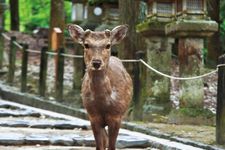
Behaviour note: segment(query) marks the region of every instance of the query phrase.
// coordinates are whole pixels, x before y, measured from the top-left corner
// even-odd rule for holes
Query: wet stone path
[[[38,109],[36,110],[31,107],[26,106],[6,101],[0,100],[0,145],[2,145],[1,149],[30,149],[66,149],[67,146],[69,150],[70,149],[92,149],[90,148],[95,146],[94,138],[92,132],[90,128],[90,124],[88,121],[51,112]],[[133,136],[125,133],[120,133],[118,140],[117,147],[120,148],[132,147],[135,148],[142,147],[144,148],[149,147],[149,143],[147,139]]]
[[[0,100],[0,150],[79,150],[94,150],[95,143],[93,135],[91,130],[89,121],[61,114],[35,108],[11,102],[2,100]],[[119,136],[117,140],[117,148],[126,150],[133,149],[133,150],[146,149],[152,150],[165,149],[165,145],[168,145],[168,148],[173,149],[199,149],[189,146],[180,144],[180,145],[170,141],[149,136],[139,133],[121,129]]]

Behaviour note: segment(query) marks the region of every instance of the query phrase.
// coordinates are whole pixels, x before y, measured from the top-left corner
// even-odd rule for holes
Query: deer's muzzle
[[[93,59],[95,60],[92,60],[92,65],[95,70],[98,70],[101,66],[102,63],[101,60],[97,59]]]

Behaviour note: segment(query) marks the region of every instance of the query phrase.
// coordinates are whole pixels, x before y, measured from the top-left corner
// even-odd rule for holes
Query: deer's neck
[[[91,90],[93,93],[95,97],[107,96],[109,94],[110,96],[111,92],[111,86],[110,81],[107,75],[107,72],[103,71],[93,71],[89,73],[89,76],[91,80],[90,81],[90,86]]]

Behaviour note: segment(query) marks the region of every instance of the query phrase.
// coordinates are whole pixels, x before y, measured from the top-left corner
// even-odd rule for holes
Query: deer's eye
[[[109,44],[108,44],[106,45],[106,49],[108,49],[112,46]]]
[[[84,48],[87,49],[89,49],[89,44],[84,44]]]

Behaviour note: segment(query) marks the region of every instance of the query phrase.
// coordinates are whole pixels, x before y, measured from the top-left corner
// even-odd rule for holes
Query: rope
[[[130,62],[140,62],[140,60],[134,60],[130,59],[132,60],[121,60],[121,62],[129,63]]]
[[[58,53],[52,52],[46,52],[46,54],[55,56],[59,54]]]
[[[10,37],[3,33],[2,34],[2,35],[5,39],[10,40],[11,40]]]
[[[41,52],[37,50],[27,49],[26,51],[28,52],[40,54]]]
[[[225,67],[225,64],[221,64],[217,65],[217,68],[224,67]]]
[[[74,55],[68,54],[62,53],[64,54],[60,54],[65,57],[76,58],[83,58],[85,56],[81,55]]]
[[[202,78],[208,76],[217,72],[219,70],[217,69],[210,72],[199,76],[191,77],[176,77],[165,74],[155,69],[148,64],[144,61],[142,59],[138,60],[148,68],[158,74],[171,79],[178,80],[190,80]]]
[[[13,41],[13,45],[14,43],[19,49],[23,49],[23,48],[20,44],[15,41]]]

